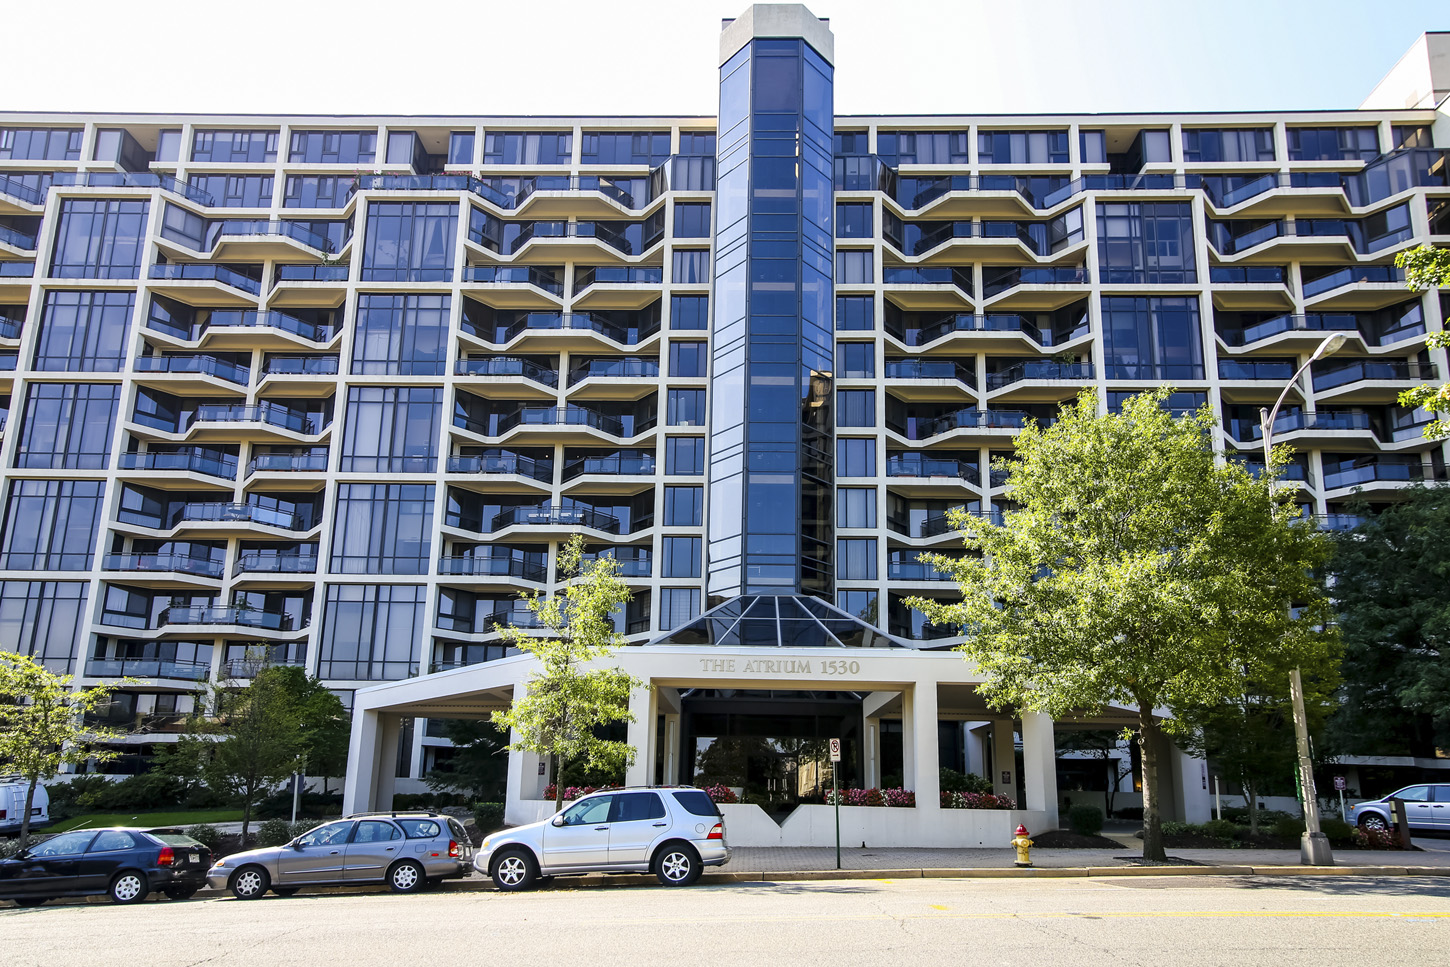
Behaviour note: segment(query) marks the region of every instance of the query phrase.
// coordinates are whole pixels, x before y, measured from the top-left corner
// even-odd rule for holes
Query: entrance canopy
[[[657,638],[649,645],[696,645],[781,647],[913,648],[910,644],[885,633],[867,622],[817,598],[805,595],[741,595],[733,598],[707,612],[694,621]]]

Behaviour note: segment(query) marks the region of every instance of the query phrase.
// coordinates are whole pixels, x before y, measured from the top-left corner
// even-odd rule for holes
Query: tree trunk
[[[1158,747],[1159,728],[1153,719],[1151,702],[1140,702],[1140,721],[1139,740],[1141,753],[1144,821],[1143,838],[1143,860],[1153,862],[1166,862],[1158,802]]]
[[[551,761],[556,791],[555,805],[556,809],[556,813],[562,808],[563,790],[561,779],[561,773],[562,765],[559,756],[556,754],[551,756]]]
[[[252,795],[248,794],[244,799],[243,817],[241,835],[240,848],[246,849],[252,808]]]
[[[1248,812],[1250,835],[1256,838],[1259,832],[1259,814],[1256,787],[1252,781],[1242,781]]]
[[[1107,786],[1105,796],[1105,818],[1112,816],[1118,780],[1117,775],[1117,762],[1110,755],[1104,761],[1107,777]]]
[[[24,849],[29,841],[29,834],[34,796],[38,783],[38,775],[32,777],[28,787],[23,810],[19,840],[19,848]]]

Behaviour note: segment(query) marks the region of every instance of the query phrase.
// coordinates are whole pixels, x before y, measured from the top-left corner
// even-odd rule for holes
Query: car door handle
[[[341,851],[333,850],[335,851],[330,851],[330,855],[339,855]]]
[[[395,847],[389,847],[384,851],[390,852],[394,851]]]
[[[605,831],[610,828],[606,825],[602,826],[595,827],[595,831]]]
[[[665,827],[669,824],[665,822],[652,823],[653,827],[658,828]]]

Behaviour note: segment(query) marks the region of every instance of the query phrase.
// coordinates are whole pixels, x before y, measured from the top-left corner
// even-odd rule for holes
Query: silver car
[[[1405,787],[1380,799],[1362,802],[1350,807],[1350,820],[1365,830],[1388,830],[1396,824],[1393,801],[1397,799],[1404,802],[1408,825],[1412,829],[1437,830],[1450,830],[1450,784],[1421,783]]]
[[[491,876],[498,889],[509,892],[526,889],[542,877],[595,872],[652,872],[667,886],[688,886],[698,879],[704,867],[722,865],[730,859],[723,817],[706,793],[693,787],[642,787],[600,791],[581,798],[547,820],[492,833],[486,837],[472,860],[478,872]]]
[[[305,886],[386,883],[394,892],[411,893],[446,879],[471,875],[472,842],[461,823],[450,817],[429,813],[368,814],[325,823],[281,846],[255,849],[229,855],[216,861],[207,874],[208,885],[214,889],[229,889],[237,899],[257,899],[269,890],[280,896],[292,896]]]

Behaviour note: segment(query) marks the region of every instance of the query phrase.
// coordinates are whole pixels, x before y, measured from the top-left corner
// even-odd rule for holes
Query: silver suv
[[[1398,799],[1404,801],[1408,825],[1413,829],[1450,830],[1450,784],[1420,783],[1405,787],[1379,799],[1360,803],[1350,807],[1350,820],[1365,829],[1386,830],[1395,825],[1393,800]]]
[[[378,814],[366,814],[325,823],[283,845],[235,853],[217,860],[206,876],[211,889],[229,889],[237,899],[256,899],[270,890],[280,896],[293,896],[304,886],[386,883],[394,892],[411,893],[446,879],[468,876],[471,872],[472,842],[459,820],[434,813],[393,812]]]
[[[652,872],[667,886],[688,886],[698,879],[704,867],[722,865],[730,859],[723,818],[707,794],[693,787],[635,787],[597,792],[580,798],[550,819],[489,834],[473,857],[474,868],[491,877],[500,891],[526,890],[541,877],[596,872]]]

